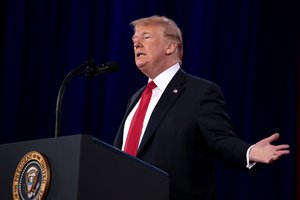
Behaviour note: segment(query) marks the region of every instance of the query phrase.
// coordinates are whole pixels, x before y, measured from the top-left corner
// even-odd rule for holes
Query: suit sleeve
[[[245,168],[247,164],[246,159],[246,155],[247,149],[252,145],[245,142],[236,135],[233,130],[230,119],[225,108],[225,103],[223,95],[221,89],[215,84],[211,83],[207,89],[203,94],[203,97],[200,105],[200,109],[199,116],[197,122],[201,131],[203,137],[217,158],[221,159],[224,163],[234,167]]]

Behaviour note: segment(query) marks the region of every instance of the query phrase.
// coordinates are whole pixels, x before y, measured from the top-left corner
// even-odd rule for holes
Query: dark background
[[[44,0],[5,0],[0,3],[0,23],[1,27],[0,48],[0,143],[5,143],[54,137],[56,99],[59,87],[65,76],[73,69],[92,57],[98,65],[113,60],[120,62],[120,72],[96,77],[76,77],[71,80],[64,97],[62,113],[62,135],[83,134],[90,134],[108,143],[112,143],[125,110],[129,98],[135,91],[146,83],[147,79],[135,67],[133,54],[132,33],[129,23],[137,18],[150,16],[155,14],[167,16],[176,21],[183,33],[184,52],[183,67],[185,71],[215,82],[223,89],[227,104],[237,135],[249,142],[255,142],[275,132],[281,132],[280,143],[290,143],[292,153],[269,166],[263,165],[255,172],[250,174],[229,169],[218,163],[216,172],[218,199],[242,200],[259,200],[268,199],[277,200],[296,199],[297,114],[299,67],[300,56],[299,49],[299,1],[259,0],[198,0],[193,1],[165,0],[123,1],[119,0]]]

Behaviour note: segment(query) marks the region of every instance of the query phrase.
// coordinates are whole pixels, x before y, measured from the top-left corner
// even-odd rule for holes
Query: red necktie
[[[147,86],[143,92],[141,98],[139,105],[132,119],[126,140],[124,151],[134,156],[136,156],[137,151],[139,144],[140,139],[143,126],[143,123],[146,112],[152,95],[152,90],[156,87],[155,83],[152,81],[150,82],[149,82]]]

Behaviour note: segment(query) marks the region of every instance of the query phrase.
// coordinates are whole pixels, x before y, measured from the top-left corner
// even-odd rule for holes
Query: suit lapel
[[[146,86],[145,86],[141,88],[132,96],[130,103],[129,101],[128,109],[126,111],[125,115],[125,119],[127,118],[131,111],[139,100],[142,94],[142,93]]]
[[[152,113],[151,117],[150,118],[146,129],[144,135],[137,153],[137,156],[141,153],[143,149],[153,136],[156,130],[170,109],[174,104],[183,91],[184,91],[186,79],[185,73],[180,69],[175,75],[168,85],[161,97]]]
[[[121,149],[122,148],[123,140],[123,134],[125,122],[129,114],[136,104],[140,98],[143,91],[145,87],[143,87],[137,91],[132,97],[129,102],[126,111],[125,116],[124,116],[117,134],[116,138],[114,142],[114,146],[115,146]]]

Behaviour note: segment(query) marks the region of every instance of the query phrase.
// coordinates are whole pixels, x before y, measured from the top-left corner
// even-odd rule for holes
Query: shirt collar
[[[167,69],[161,73],[154,79],[153,80],[159,89],[163,92],[171,80],[180,68],[180,67],[179,63],[177,63]],[[149,83],[151,80],[152,79],[149,79]]]

